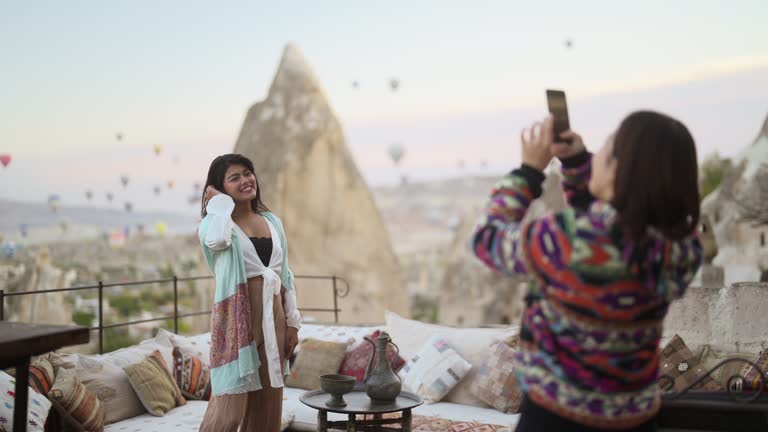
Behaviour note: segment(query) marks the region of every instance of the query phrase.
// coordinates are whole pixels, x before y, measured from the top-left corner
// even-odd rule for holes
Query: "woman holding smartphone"
[[[569,130],[554,138],[552,116],[522,132],[522,166],[503,178],[493,191],[489,203],[471,241],[474,254],[488,266],[506,274],[526,274],[532,276],[522,320],[517,373],[524,395],[517,431],[656,430],[656,418],[661,402],[657,383],[662,322],[672,301],[682,296],[702,261],[702,248],[698,237],[699,203],[697,160],[694,139],[681,122],[660,113],[641,111],[627,116],[595,157],[588,153],[579,135]],[[525,224],[521,223],[531,201],[541,195],[542,171],[554,156],[560,158],[569,208]]]
[[[200,429],[205,432],[277,432],[281,430],[283,377],[287,374],[287,361],[297,345],[301,317],[297,309],[293,275],[288,265],[287,243],[281,221],[262,204],[259,184],[251,161],[243,155],[229,154],[215,158],[210,166],[203,194],[201,222],[199,232],[202,249],[216,282],[215,300],[211,318],[211,374],[212,396]]]

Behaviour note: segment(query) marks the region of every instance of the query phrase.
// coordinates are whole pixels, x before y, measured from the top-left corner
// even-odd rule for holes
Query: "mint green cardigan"
[[[248,300],[247,281],[242,249],[234,229],[230,236],[230,245],[221,249],[214,249],[208,246],[205,240],[214,217],[230,215],[213,214],[209,212],[201,222],[198,232],[202,247],[208,266],[214,276],[216,285],[213,310],[211,317],[211,382],[213,395],[244,393],[262,388],[258,374],[260,363],[257,349],[252,337],[250,304]],[[281,220],[271,212],[264,212],[260,214],[271,222],[279,233],[279,238],[283,251],[283,259],[281,273],[281,281],[286,290],[294,291],[294,277],[288,263],[288,254],[286,238]]]

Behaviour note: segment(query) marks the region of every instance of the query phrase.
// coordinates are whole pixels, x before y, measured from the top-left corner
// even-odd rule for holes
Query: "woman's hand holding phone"
[[[566,159],[586,151],[586,148],[580,135],[570,130],[566,130],[560,134],[560,139],[552,143],[551,148],[552,154],[559,159]],[[564,140],[570,141],[568,143]]]
[[[550,115],[545,118],[543,122],[536,122],[530,128],[521,130],[522,162],[527,165],[540,171],[544,170],[551,160],[553,156],[552,149],[553,127],[553,117]]]

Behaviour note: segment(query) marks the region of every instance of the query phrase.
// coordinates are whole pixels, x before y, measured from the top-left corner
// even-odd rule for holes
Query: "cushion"
[[[471,384],[471,390],[476,397],[501,412],[508,413],[518,413],[523,396],[514,372],[514,355],[516,350],[503,341],[496,341],[491,345],[489,355],[485,362],[479,369]]]
[[[331,342],[312,339],[308,339],[303,342],[303,349],[298,353],[296,361],[286,382],[287,386],[311,390],[320,389],[320,376],[326,374],[334,374],[338,372],[347,350],[347,342]]]
[[[79,426],[88,431],[99,431],[103,430],[105,422],[105,412],[101,402],[94,393],[88,390],[81,382],[74,370],[61,368],[57,373],[54,384],[48,394],[51,401],[61,407]]]
[[[494,340],[505,340],[512,342],[519,333],[519,326],[513,326],[494,328],[457,328],[424,323],[403,318],[388,310],[385,315],[387,329],[393,340],[400,348],[400,355],[407,359],[413,357],[432,336],[439,335],[445,338],[451,346],[457,352],[473,366],[465,380],[461,381],[442,401],[477,407],[487,407],[486,403],[476,397],[471,391],[470,387],[475,375],[486,359],[488,348]]]
[[[163,329],[159,329],[156,338],[166,338],[171,341],[172,346],[180,349],[182,353],[196,357],[202,361],[206,366],[210,366],[210,343],[211,337],[210,332],[192,336],[188,336],[178,335]]]
[[[47,395],[53,385],[55,376],[53,366],[47,358],[43,357],[39,357],[30,365],[29,372],[29,386],[42,395]]]
[[[373,351],[373,347],[369,343],[365,342],[346,354],[340,368],[340,373],[346,375],[355,377],[357,382],[362,382],[364,378],[365,372],[370,358]],[[405,359],[396,354],[395,349],[390,343],[387,349],[387,359],[395,372],[399,371],[405,364]],[[382,331],[377,330],[368,336],[374,343]],[[373,364],[375,368],[376,359]]]
[[[335,342],[342,342],[347,343],[347,350],[351,351],[364,343],[364,337],[378,329],[371,327],[339,326],[308,324],[303,324],[299,331],[299,339],[300,343],[297,352],[300,350],[302,341],[308,339]]]
[[[174,362],[173,374],[176,383],[179,387],[183,396],[189,400],[209,400],[211,395],[210,373],[209,368],[202,360],[197,357],[181,351],[180,347],[175,347],[173,352]]]
[[[666,375],[675,380],[671,389],[663,387],[662,390],[667,390],[682,391],[708,371],[700,363],[700,358],[693,355],[680,336],[676,334],[663,349],[660,356],[660,376]],[[695,391],[720,391],[722,388],[719,383],[709,376],[700,383],[690,390]],[[663,378],[660,382],[665,387]]]
[[[760,374],[764,376],[768,371],[768,350],[763,350],[758,356],[757,360],[753,361],[761,368],[757,370],[752,366],[747,364],[742,367],[740,375],[744,378],[744,390],[757,390],[760,384]],[[768,377],[764,377],[764,382],[768,388]]]
[[[162,416],[175,407],[183,405],[187,402],[183,397],[179,388],[172,377],[159,351],[155,351],[142,360],[135,364],[124,367],[130,383],[145,409],[151,414],[157,416]]]
[[[15,379],[0,369],[0,430],[13,431],[13,412],[15,404]],[[51,402],[43,396],[29,387],[28,394],[27,432],[43,432],[45,423],[51,408]]]
[[[125,372],[108,357],[99,355],[63,354],[65,355],[52,354],[48,357],[57,369],[65,368],[74,370],[83,384],[98,397],[102,404],[106,413],[106,423],[108,424],[140,415],[146,411],[132,388]]]
[[[416,393],[428,403],[437,403],[446,395],[465,377],[473,366],[457,353],[442,336],[433,336],[417,354],[410,359],[400,373],[405,389]]]

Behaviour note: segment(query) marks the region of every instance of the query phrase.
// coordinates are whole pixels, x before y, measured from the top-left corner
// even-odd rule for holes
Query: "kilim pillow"
[[[760,375],[764,375],[764,381],[768,387],[768,377],[765,376],[768,371],[768,350],[764,350],[760,354],[755,362],[759,366],[759,370],[756,370],[752,365],[745,365],[741,370],[740,374],[744,379],[744,390],[757,390],[760,383]]]
[[[175,407],[185,405],[186,401],[166,366],[161,353],[157,350],[141,361],[124,368],[130,383],[145,409],[152,415],[162,416]]]
[[[52,402],[62,408],[79,426],[88,431],[103,431],[105,422],[105,412],[100,400],[82,384],[74,370],[58,368],[55,381],[48,395]]]
[[[362,382],[364,377],[366,368],[374,348],[367,342],[365,342],[346,354],[343,361],[340,369],[340,373],[346,375],[355,377],[357,382]],[[405,360],[396,353],[394,348],[390,343],[387,350],[387,359],[395,372],[399,371],[405,364]],[[381,332],[378,329],[367,337],[375,342]],[[377,360],[372,364],[375,366]]]
[[[320,389],[320,376],[326,374],[337,374],[347,350],[347,342],[337,342],[323,341],[312,339],[307,339],[302,342],[302,348],[298,355],[295,363],[291,368],[291,373],[286,381],[286,385],[290,387],[312,390]]]
[[[676,391],[682,391],[706,373],[708,371],[701,366],[699,358],[693,355],[682,339],[676,334],[663,349],[660,356],[660,376],[666,375],[674,380],[672,389]],[[690,390],[697,391],[721,391],[723,387],[716,381],[709,376]],[[659,382],[664,386],[666,381],[662,378]],[[662,388],[662,390],[672,390],[667,388]]]
[[[15,402],[15,379],[8,374],[0,370],[0,430],[13,431],[13,419]],[[28,401],[27,424],[26,430],[29,432],[43,432],[44,425],[51,409],[51,402],[42,395],[28,387]]]
[[[29,370],[29,386],[42,395],[47,395],[53,385],[55,377],[54,368],[46,358],[40,357],[31,364]]]
[[[523,395],[518,383],[514,369],[514,358],[515,350],[503,341],[496,341],[491,346],[486,362],[479,368],[471,385],[471,390],[474,395],[497,410],[506,413],[518,413]]]
[[[195,356],[183,352],[177,347],[173,350],[174,366],[173,373],[176,383],[179,387],[183,396],[188,400],[209,400],[211,395],[210,374],[209,368],[202,360]]]
[[[440,336],[432,336],[416,355],[408,361],[400,373],[405,389],[415,392],[428,403],[437,403],[457,385],[470,371],[473,366],[460,355]]]

